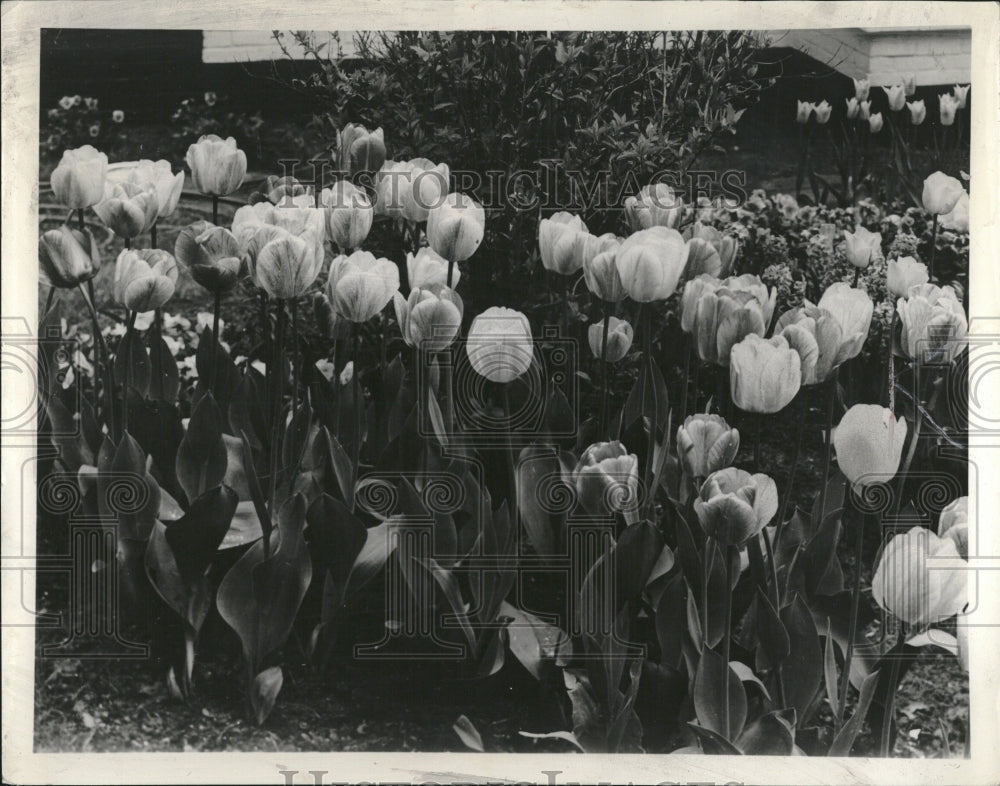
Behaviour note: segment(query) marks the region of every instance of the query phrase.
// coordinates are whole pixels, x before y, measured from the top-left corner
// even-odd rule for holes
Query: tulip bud
[[[856,99],[860,102],[868,101],[870,86],[870,79],[867,76],[862,79],[853,79]]]
[[[900,84],[889,87],[882,86],[888,98],[889,107],[891,111],[898,111],[902,110],[905,104],[906,93],[904,84]]]
[[[199,221],[184,228],[178,235],[175,245],[174,253],[178,262],[188,268],[194,280],[212,292],[223,292],[235,285],[240,275],[242,250],[235,236],[228,230],[213,225],[206,221]]]
[[[907,624],[924,627],[962,612],[967,602],[968,563],[960,557],[953,541],[940,537],[922,526],[917,526],[892,538],[885,547],[872,579],[872,595],[877,604],[888,613]]]
[[[131,183],[140,190],[151,186],[156,193],[157,203],[157,218],[166,217],[174,213],[181,195],[185,179],[184,171],[172,174],[170,162],[163,160],[153,161],[146,159],[136,161],[124,162],[113,164],[107,169],[107,183]]]
[[[355,323],[366,322],[380,312],[392,299],[399,286],[399,275],[397,266],[387,259],[377,258],[367,251],[357,251],[349,256],[340,255],[331,262],[327,284],[326,294],[338,315]]]
[[[881,113],[874,113],[868,117],[870,132],[873,133],[879,133],[883,127],[883,117]]]
[[[627,354],[633,342],[634,332],[630,323],[612,316],[609,320],[609,324],[606,353],[604,359],[607,363],[616,363],[622,360]],[[593,354],[598,359],[602,358],[602,350],[604,331],[603,321],[590,325],[588,329],[588,341]]]
[[[563,211],[543,219],[539,223],[539,246],[543,267],[547,270],[564,275],[574,274],[580,270],[583,264],[584,243],[590,236],[584,223],[579,217]]]
[[[865,121],[870,120],[870,114],[871,102],[868,100],[862,100],[859,104],[859,109],[858,116],[860,120]]]
[[[636,508],[638,499],[638,460],[636,454],[629,454],[620,441],[593,443],[584,452],[572,473],[572,477],[578,500],[585,511],[594,516],[607,516],[617,512],[625,513],[627,522],[631,523],[637,520]]]
[[[52,286],[62,288],[72,288],[93,278],[99,270],[101,261],[99,247],[92,233],[88,230],[76,230],[63,223],[57,228],[44,232],[39,239],[39,269],[42,276]]]
[[[952,539],[959,554],[963,559],[968,559],[968,496],[963,496],[948,504],[940,513],[937,533],[939,537]]]
[[[700,239],[709,242],[718,254],[721,268],[718,272],[713,273],[709,269],[696,272],[692,271],[690,260],[686,272],[686,277],[690,278],[701,273],[707,272],[713,275],[724,276],[728,275],[732,269],[739,249],[739,241],[731,235],[724,234],[714,227],[704,224],[699,219],[684,234],[692,240]]]
[[[312,196],[312,186],[305,185],[293,176],[279,176],[269,175],[266,179],[263,190],[260,197],[274,205],[278,205],[292,198],[305,195]]]
[[[969,194],[963,190],[963,192],[955,206],[950,212],[940,216],[939,223],[941,227],[947,229],[958,232],[969,233]]]
[[[408,168],[402,176],[399,185],[399,198],[402,204],[402,215],[407,221],[417,222],[428,221],[429,211],[441,204],[449,192],[450,167],[443,163],[436,165],[425,158],[415,158],[408,162]]]
[[[846,113],[847,119],[852,120],[858,118],[860,107],[858,99],[855,97],[846,100]]]
[[[518,311],[501,307],[492,307],[475,317],[470,327],[466,343],[466,351],[472,367],[477,373],[493,382],[507,383],[526,372],[531,365],[533,356],[533,344],[530,325],[526,316]]]
[[[224,140],[213,133],[201,137],[198,142],[189,146],[186,156],[186,162],[192,173],[192,177],[195,187],[203,194],[214,196],[226,196],[236,191],[242,185],[247,169],[246,153],[237,147],[236,139],[230,137]]]
[[[415,255],[411,253],[407,253],[407,265],[408,283],[410,288],[429,287],[438,284],[447,286],[448,262],[430,247],[421,247]],[[460,272],[456,265],[452,274],[452,286],[457,287],[460,277]]]
[[[825,382],[845,360],[858,354],[864,341],[865,334],[845,337],[839,323],[829,311],[811,305],[788,311],[779,319],[775,327],[775,335],[781,335],[799,355],[801,364],[801,384],[805,386]]]
[[[152,185],[139,185],[131,183],[119,183],[113,184],[109,182],[106,186],[105,198],[94,206],[94,210],[102,221],[117,235],[127,239],[131,239],[148,230],[156,220],[158,207],[156,192]]]
[[[430,210],[427,222],[427,236],[430,247],[450,262],[461,262],[472,256],[482,242],[485,231],[485,212],[482,206],[466,195],[459,193],[450,193],[441,204]]]
[[[306,275],[316,270],[306,287],[314,280],[325,258],[324,238],[326,230],[324,209],[314,207],[312,197],[303,194],[296,197],[286,197],[279,207],[264,201],[239,208],[233,217],[232,232],[240,244],[244,259],[251,275],[256,277],[256,267],[261,251],[269,242],[283,238],[286,233],[303,240],[310,246],[309,264],[299,273]]]
[[[753,475],[743,470],[729,467],[712,473],[705,480],[694,503],[695,512],[704,531],[721,545],[741,548],[751,539],[760,533],[777,512],[778,506],[777,488],[773,480],[765,474],[759,473]]]
[[[720,416],[708,414],[695,414],[686,418],[682,426],[678,427],[677,438],[678,457],[685,473],[692,479],[703,479],[715,472],[730,466],[735,459],[740,443],[740,435],[738,430],[732,427]]]
[[[362,172],[378,172],[386,161],[386,151],[382,129],[378,128],[369,133],[363,125],[348,123],[339,134],[338,147],[338,165],[341,172],[347,175],[352,175]]]
[[[458,334],[464,309],[463,302],[456,292],[439,283],[426,288],[413,288],[405,300],[399,292],[393,294],[395,311],[402,335],[407,345],[431,353],[439,352],[448,347]]]
[[[898,299],[896,308],[902,323],[902,348],[908,357],[919,362],[949,364],[966,343],[968,324],[965,312],[951,287],[941,287],[926,283],[912,287],[905,298]]]
[[[856,404],[847,411],[833,433],[833,442],[840,470],[855,488],[890,481],[898,470],[907,431],[906,419],[901,417],[897,420],[892,410],[876,405]]]
[[[775,336],[768,340],[754,334],[750,334],[732,347],[730,355],[730,387],[733,402],[744,411],[768,414],[780,411],[795,397],[801,387],[801,363],[799,355],[783,336]]]
[[[398,220],[405,219],[403,190],[412,184],[412,165],[408,162],[385,161],[379,172],[375,187],[376,202],[375,206],[376,214],[385,215]]]
[[[770,322],[777,294],[775,289],[768,290],[756,275],[747,274],[722,281],[708,276],[700,276],[687,284],[682,299],[682,330],[686,326],[690,329],[699,358],[706,362],[724,366],[729,366],[731,347],[749,334],[764,335]]]
[[[165,251],[157,249],[142,249],[138,250],[124,249],[117,258],[114,272],[113,289],[115,300],[131,311],[144,312],[162,307],[172,296],[178,276],[177,263],[173,256]]]
[[[360,246],[370,231],[374,217],[374,210],[366,194],[347,180],[340,180],[330,189],[324,189],[321,195],[321,202],[325,209],[326,236],[341,250],[350,251]]]
[[[683,217],[684,207],[683,199],[666,183],[655,183],[642,188],[636,196],[628,197],[624,203],[624,209],[631,231],[636,232],[658,226],[672,229],[677,227]]]
[[[953,90],[953,95],[958,109],[964,109],[967,105],[967,98],[971,85],[959,86],[961,85],[954,85]]]
[[[607,302],[618,302],[624,299],[626,293],[617,268],[617,255],[622,241],[614,235],[608,234],[597,237],[588,234],[584,240],[583,267],[585,283],[593,295]]]
[[[796,123],[804,125],[808,123],[811,116],[816,107],[815,103],[798,100],[797,102]]]
[[[841,329],[841,347],[837,355],[839,364],[859,354],[868,335],[874,310],[874,304],[866,291],[850,287],[846,282],[836,282],[827,288],[816,307],[826,311],[834,317]]]
[[[70,209],[80,209],[92,206],[104,199],[106,177],[108,166],[108,157],[89,144],[76,149],[64,151],[58,166],[52,172],[50,182],[56,200]]]
[[[308,234],[300,236],[294,235],[286,230],[278,230],[273,238],[264,243],[257,254],[254,269],[254,276],[258,284],[272,299],[283,300],[296,298],[305,294],[318,276],[322,265],[322,260],[317,258],[312,236]]]
[[[954,208],[965,191],[960,181],[937,170],[926,178],[923,185],[922,200],[924,209],[931,215],[941,215],[949,213]]]
[[[939,94],[939,104],[940,122],[942,126],[952,126],[955,120],[956,112],[959,107],[958,99],[950,94]]]
[[[616,257],[617,268],[625,291],[636,302],[644,303],[667,299],[674,293],[687,263],[689,248],[678,231],[660,226],[654,227],[634,233],[621,244]]]
[[[862,269],[867,268],[872,259],[881,255],[881,244],[882,238],[880,233],[874,233],[859,225],[853,233],[844,231],[845,249],[845,254],[848,260],[854,267]]]
[[[889,293],[897,297],[905,297],[913,286],[927,283],[929,280],[927,266],[917,261],[912,257],[903,257],[888,262],[887,275],[887,289]]]
[[[910,117],[912,125],[921,125],[924,121],[926,117],[926,107],[923,99],[907,103],[906,105],[910,112]]]
[[[829,121],[832,111],[832,107],[825,99],[818,104],[814,105],[814,109],[816,116],[817,124],[825,124]]]

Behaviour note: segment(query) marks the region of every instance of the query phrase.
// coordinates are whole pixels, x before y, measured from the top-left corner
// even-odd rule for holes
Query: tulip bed
[[[963,428],[968,238],[953,211],[968,194],[960,181],[938,171],[925,179],[921,206],[800,206],[794,197],[753,192],[741,203],[685,199],[661,182],[648,185],[621,203],[615,231],[595,236],[579,215],[558,211],[539,219],[537,258],[550,286],[524,293],[522,311],[462,284],[489,251],[488,212],[468,194],[452,191],[449,167],[422,159],[388,162],[384,133],[349,124],[338,136],[335,178],[312,186],[284,176],[246,184],[246,158],[233,139],[204,136],[187,152],[188,175],[164,161],[114,164],[91,146],[66,152],[50,178],[53,197],[69,215],[42,233],[43,333],[41,435],[58,453],[39,483],[40,539],[83,513],[102,522],[109,546],[93,556],[93,570],[116,575],[121,597],[113,617],[117,640],[149,643],[154,659],[141,668],[188,712],[220,694],[245,705],[246,729],[281,722],[283,696],[328,707],[301,687],[351,699],[350,679],[391,682],[397,669],[431,686],[412,694],[414,718],[437,703],[453,716],[455,741],[474,749],[887,756],[899,745],[896,697],[905,678],[927,656],[965,664],[967,513]],[[474,720],[516,683],[518,707],[487,732]],[[202,217],[180,199],[186,182],[206,199]],[[171,298],[203,289],[186,316]],[[103,256],[114,266],[97,279]]]

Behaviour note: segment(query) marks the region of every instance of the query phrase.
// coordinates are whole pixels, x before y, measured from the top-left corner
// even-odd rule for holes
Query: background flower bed
[[[769,196],[765,193],[754,195],[756,207],[734,221],[732,216],[716,215],[710,209],[705,221],[727,227],[745,241],[744,251],[752,269],[762,274],[766,282],[778,287],[782,301],[779,312],[798,303],[799,297],[808,296],[814,300],[834,280],[850,280],[854,271],[845,261],[839,247],[832,242],[823,225],[828,224],[837,229],[853,227],[859,217],[862,224],[883,232],[887,245],[892,245],[894,232],[901,226],[912,230],[916,238],[925,245],[922,251],[926,254],[927,232],[926,220],[919,214],[898,205],[883,212],[870,201],[850,209],[801,207],[781,195]],[[214,127],[201,122],[198,110],[189,105],[178,118],[179,130],[170,130],[169,139],[183,139],[186,135],[224,128],[227,124],[245,129],[252,136],[262,127],[252,118],[238,118],[230,114],[222,114]],[[103,718],[96,728],[114,733],[113,713],[95,715],[91,708],[101,705],[98,695],[85,688],[69,708],[64,701],[56,700],[54,706],[62,706],[65,716],[88,727],[85,712],[92,719]],[[222,336],[230,345],[234,355],[240,354],[254,318],[252,314],[236,305],[237,299],[232,297],[223,312],[223,318],[228,325]],[[493,288],[489,295],[513,301],[517,292],[517,305],[531,308],[520,299],[521,293],[532,290],[531,283],[538,275],[537,261],[529,250],[523,265],[523,280],[517,277],[518,269],[511,270],[513,284],[507,282],[504,288]],[[769,436],[765,445],[768,457],[767,469],[780,483],[791,462],[787,454],[780,449],[793,441],[790,433],[779,430]],[[193,202],[183,206],[172,227],[163,227],[162,247],[173,248],[173,234],[180,227],[205,214],[205,202]],[[209,301],[189,282],[181,286],[179,300],[172,301],[171,308],[187,314],[208,308]],[[943,253],[939,261],[945,271],[952,265],[960,283],[966,284],[960,264],[964,252],[960,237],[954,238],[955,248],[949,251],[950,240],[945,236]],[[373,236],[372,250],[397,258],[400,253],[399,248],[389,248],[394,240],[386,227],[382,227],[382,241],[378,229]],[[475,277],[483,268],[486,272],[504,269],[502,252],[498,252],[499,261],[485,254],[476,258],[470,266],[470,274]],[[875,298],[885,270],[875,263],[865,275],[865,285]],[[73,672],[52,671],[46,674],[44,685],[58,686],[65,680],[74,681]],[[883,355],[880,330],[873,326],[869,352],[871,358],[878,359]],[[453,143],[462,136],[442,134],[440,157],[449,159],[455,151],[445,147],[449,140]],[[436,731],[430,739],[422,738],[421,745],[448,744],[442,740],[451,733],[447,728],[445,732]],[[805,468],[815,468],[816,444],[806,444]],[[219,711],[235,717],[240,712],[222,700]],[[311,677],[306,673],[301,676],[302,695],[308,695]],[[200,99],[205,105],[224,106],[218,99],[205,96]],[[934,740],[941,736],[935,732],[925,738],[924,743],[934,749]],[[627,378],[621,380],[619,395],[624,395],[631,380]],[[109,266],[98,279],[98,286],[106,286]],[[366,727],[362,724],[355,728],[355,735],[364,738]],[[498,282],[494,276],[485,280],[485,291]],[[763,169],[774,162],[764,156],[759,166]],[[86,744],[100,744],[100,737],[95,733]],[[423,55],[415,51],[415,64],[426,62]],[[519,728],[527,728],[523,719],[511,724],[510,729],[519,724]],[[940,666],[940,659],[931,657],[932,669]],[[911,712],[918,718],[923,711],[916,706]],[[961,737],[961,730],[954,730],[956,745]],[[287,711],[294,715],[294,698]],[[351,736],[348,728],[342,728],[340,734]],[[126,157],[127,148],[119,148],[122,157]],[[746,434],[750,432],[743,423],[738,423]],[[84,697],[82,707],[76,707],[80,697]],[[282,740],[280,746],[289,745],[289,740]],[[711,392],[711,388],[705,388],[705,397]],[[151,132],[150,139],[156,139],[156,132]],[[223,737],[218,744],[229,744]],[[387,731],[387,746],[392,733]],[[412,153],[421,139],[417,137]],[[88,695],[93,695],[93,701],[85,700]],[[443,723],[448,722],[442,709]],[[48,687],[42,687],[43,697]],[[191,100],[199,107],[197,98]],[[255,740],[266,739],[256,735]],[[417,675],[413,681],[421,681]],[[303,747],[311,743],[303,741]]]

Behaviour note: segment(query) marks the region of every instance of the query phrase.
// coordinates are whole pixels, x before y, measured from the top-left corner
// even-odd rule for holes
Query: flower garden
[[[747,188],[691,194],[674,165],[733,130],[759,90],[747,62],[755,44],[739,33],[693,38],[660,67],[652,40],[621,39],[634,48],[625,65],[601,36],[494,38],[481,83],[519,73],[522,101],[484,91],[495,112],[476,117],[474,89],[450,106],[403,94],[428,109],[420,124],[390,103],[340,101],[326,154],[254,176],[237,132],[191,137],[184,160],[115,160],[89,143],[62,151],[44,192],[39,254],[41,344],[39,442],[54,449],[39,478],[39,540],[59,539],[80,515],[102,523],[87,565],[117,587],[107,639],[150,656],[122,671],[167,711],[201,723],[224,707],[226,728],[203,749],[230,749],[311,704],[310,726],[320,725],[331,700],[351,719],[350,747],[364,748],[366,715],[351,684],[401,684],[414,717],[439,705],[450,719],[436,737],[381,739],[387,748],[777,755],[927,755],[914,720],[930,707],[916,680],[929,660],[961,684],[966,664],[968,524],[964,413],[968,270],[968,86],[926,101],[906,79],[884,89],[859,79],[850,94],[788,107],[801,139],[793,194]],[[564,163],[606,162],[616,184],[604,204],[550,207],[509,178],[503,205],[485,175],[501,161],[507,174],[540,163],[538,136],[573,141]],[[731,44],[713,77],[726,88],[693,113],[679,74],[706,49]],[[438,35],[381,53],[418,70],[456,61],[459,36]],[[931,756],[964,755],[968,694],[934,730]],[[545,68],[578,90],[552,127],[549,84],[524,64],[545,58]],[[345,75],[327,69],[317,88],[355,97],[379,65]],[[509,122],[515,131],[483,142],[476,171],[458,141]],[[619,105],[614,79],[634,80],[631,62],[654,89]],[[56,668],[44,684],[73,678]]]

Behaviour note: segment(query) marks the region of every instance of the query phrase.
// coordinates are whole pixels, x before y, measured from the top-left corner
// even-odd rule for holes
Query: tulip
[[[859,354],[868,334],[875,305],[865,290],[852,288],[845,282],[836,282],[827,288],[817,304],[818,308],[826,310],[834,317],[840,326],[842,334],[842,340],[849,348],[841,362],[852,358]]]
[[[483,239],[485,231],[485,212],[482,206],[466,195],[459,193],[450,193],[441,204],[430,210],[427,221],[427,235],[429,246],[450,262],[455,263],[466,260],[475,253]]]
[[[609,327],[607,337],[607,350],[603,360],[609,363],[616,363],[622,360],[627,354],[633,342],[634,332],[630,323],[612,316],[609,320]],[[593,354],[598,359],[602,358],[603,332],[603,321],[590,325],[588,329],[588,341]]]
[[[797,102],[796,123],[804,125],[807,124],[813,112],[816,108],[815,103],[798,100]]]
[[[969,233],[969,194],[963,190],[963,192],[955,206],[950,212],[942,215],[939,220],[940,225],[944,228],[958,232]]]
[[[427,221],[430,210],[441,204],[449,191],[450,167],[443,163],[436,165],[425,158],[415,158],[408,162],[408,167],[399,184],[398,195],[402,205],[402,214],[405,219],[412,222]]]
[[[860,109],[859,100],[855,97],[846,100],[846,113],[847,119],[852,120],[856,119],[858,117]]]
[[[948,504],[940,513],[937,533],[939,537],[952,539],[960,556],[964,559],[968,560],[968,496],[963,496]]]
[[[940,287],[927,283],[912,287],[908,292],[907,297],[898,299],[896,307],[902,324],[902,347],[907,356],[914,360],[933,363],[950,363],[965,344],[968,324],[964,310],[951,287]]]
[[[664,300],[670,297],[676,289],[686,265],[689,248],[678,231],[660,226],[636,232],[623,241],[616,257],[617,268],[625,291],[634,301],[642,303]]]
[[[636,196],[628,197],[624,203],[624,209],[631,231],[636,232],[658,226],[672,229],[677,227],[683,217],[684,207],[683,199],[666,183],[655,183],[643,187]]]
[[[867,100],[869,96],[870,84],[869,78],[867,76],[862,79],[853,79],[855,90],[855,95],[858,101],[863,102]]]
[[[157,195],[157,217],[165,217],[174,214],[181,195],[185,179],[184,171],[172,174],[170,162],[161,159],[155,162],[146,158],[136,161],[117,163],[108,168],[107,181],[111,183],[129,182],[139,187],[152,186]]]
[[[832,111],[832,107],[825,99],[818,104],[814,105],[814,108],[817,124],[826,124],[830,119]]]
[[[867,268],[872,259],[880,255],[882,238],[880,233],[874,233],[859,225],[853,233],[844,231],[845,249],[846,256],[853,266],[860,269]]]
[[[728,275],[732,268],[739,250],[739,241],[731,235],[724,234],[714,227],[704,224],[700,221],[696,221],[684,235],[692,240],[697,239],[704,240],[711,244],[719,256],[721,267],[720,272],[712,274],[721,276]],[[688,278],[698,274],[689,270],[685,272]]]
[[[289,198],[312,194],[312,186],[305,185],[293,176],[280,176],[268,175],[261,195],[264,199],[272,204],[277,205]]]
[[[767,414],[781,411],[795,396],[801,387],[801,363],[799,355],[782,335],[775,336],[768,340],[754,334],[750,334],[732,347],[730,355],[730,386],[732,399],[737,406],[746,411]]]
[[[287,197],[279,207],[265,201],[239,208],[232,219],[232,231],[243,249],[243,255],[252,275],[255,275],[255,266],[262,248],[271,241],[281,238],[284,231],[306,242],[311,250],[309,271],[315,263],[317,275],[325,257],[326,212],[324,208],[316,208],[311,197],[305,194],[294,197]]]
[[[874,113],[868,117],[870,132],[873,133],[879,133],[883,127],[883,117],[881,113]]]
[[[695,512],[704,531],[721,545],[742,548],[750,540],[761,532],[778,511],[777,487],[770,477],[762,473],[752,474],[732,466],[710,474],[700,488],[698,497],[694,503]]]
[[[79,148],[64,151],[59,163],[51,174],[50,183],[56,200],[70,209],[83,209],[94,205],[104,199],[108,161],[107,156],[90,145],[85,145]]]
[[[105,198],[94,206],[94,210],[103,222],[117,235],[127,239],[131,239],[150,229],[157,217],[158,203],[155,187],[149,184],[139,185],[131,182],[113,183],[106,183]]]
[[[691,333],[699,358],[704,361],[724,366],[729,366],[731,347],[749,334],[764,335],[772,317],[777,293],[773,288],[769,291],[756,275],[745,274],[738,277],[731,277],[722,281],[706,275],[699,276],[686,284],[682,300],[682,328]]]
[[[887,289],[889,293],[897,297],[905,297],[911,288],[916,285],[925,284],[929,281],[927,266],[911,257],[903,257],[888,262],[887,275]]]
[[[608,234],[597,237],[588,234],[584,240],[583,261],[584,280],[590,292],[600,299],[609,302],[620,302],[626,295],[617,266],[617,255],[622,241],[614,235]]]
[[[735,459],[740,443],[740,435],[738,430],[730,426],[721,416],[709,414],[695,414],[686,418],[683,424],[678,428],[677,437],[678,458],[685,473],[692,479],[703,479],[715,472],[730,466]]]
[[[386,151],[382,129],[378,128],[370,132],[362,125],[348,123],[339,134],[338,143],[338,165],[341,172],[347,175],[353,175],[359,172],[378,172],[386,161]]]
[[[533,353],[533,344],[530,325],[527,318],[523,313],[503,307],[491,307],[477,316],[470,327],[466,343],[466,351],[472,367],[477,373],[493,382],[507,383],[526,372],[532,363]]]
[[[374,219],[374,210],[366,194],[347,180],[340,180],[330,189],[324,189],[321,196],[321,202],[325,209],[325,220],[326,236],[340,249],[348,251],[359,247],[368,235]]]
[[[407,253],[407,267],[408,283],[410,288],[427,287],[437,284],[447,285],[448,262],[431,248],[425,246],[420,248],[416,254]],[[453,286],[456,287],[460,279],[460,271],[453,270]]]
[[[96,240],[89,230],[76,230],[63,223],[57,228],[44,232],[39,239],[39,269],[43,277],[52,286],[62,288],[72,288],[93,278],[99,270],[101,261],[99,248]]]
[[[390,302],[399,286],[399,275],[397,265],[384,258],[377,258],[367,251],[357,251],[349,256],[340,255],[331,262],[326,289],[326,294],[337,315],[355,323],[363,323],[375,316]]]
[[[862,100],[859,104],[858,118],[863,121],[870,120],[870,114],[871,102],[868,100]]]
[[[195,187],[203,194],[214,196],[226,196],[236,191],[242,185],[247,169],[246,153],[238,148],[235,139],[231,137],[224,140],[212,133],[201,137],[198,142],[189,146],[186,156],[186,162],[192,173],[192,177]]]
[[[821,383],[829,379],[842,363],[860,353],[867,335],[867,331],[845,336],[838,320],[827,310],[811,305],[807,305],[790,311],[780,317],[775,327],[775,334],[783,336],[799,355],[801,363],[801,382],[803,386]]]
[[[889,106],[891,111],[898,111],[902,110],[905,104],[906,93],[904,84],[900,84],[889,87],[883,87],[888,99]]]
[[[589,236],[587,228],[582,219],[567,212],[563,211],[543,219],[539,223],[539,245],[543,267],[547,270],[564,275],[571,275],[579,271],[583,264],[584,243]]]
[[[961,558],[952,539],[940,537],[922,526],[914,526],[909,530],[892,538],[885,547],[872,579],[872,595],[877,604],[888,613],[905,623],[922,627],[933,624],[962,612],[967,602],[968,563]]]
[[[174,253],[178,262],[188,268],[194,280],[210,291],[220,293],[230,289],[238,280],[241,268],[241,260],[242,250],[235,236],[227,229],[215,226],[206,221],[199,221],[184,228],[178,235],[175,245]]]
[[[942,126],[949,126],[953,125],[958,107],[959,102],[955,97],[950,94],[939,94],[939,101],[940,122]]]
[[[282,300],[297,298],[306,293],[319,274],[322,264],[316,257],[315,250],[307,238],[299,237],[285,231],[279,231],[276,235],[262,246],[257,254],[254,267],[254,277],[258,285],[273,299]]]
[[[907,429],[905,418],[901,417],[897,420],[892,410],[876,405],[856,404],[847,411],[833,433],[833,443],[841,473],[857,488],[877,483],[890,481],[898,471]]]
[[[953,90],[953,95],[958,109],[964,109],[967,105],[967,98],[971,85],[959,86],[961,85],[954,85]]]
[[[906,97],[910,97],[914,95],[916,91],[916,79],[915,75],[911,74],[904,78],[903,83],[905,95]]]
[[[412,168],[410,162],[385,161],[379,172],[375,188],[376,201],[375,208],[377,214],[388,216],[395,219],[405,219],[403,189],[408,187],[412,181],[411,174]]]
[[[636,509],[638,498],[638,460],[636,454],[629,454],[621,441],[593,443],[583,453],[571,475],[579,502],[586,512],[595,516],[606,516],[619,511],[626,514],[626,521],[631,523],[637,520]]]
[[[165,251],[157,249],[143,249],[139,250],[125,249],[118,256],[115,266],[113,284],[114,299],[131,311],[144,312],[160,308],[168,301],[173,294],[178,276],[177,263],[173,256]]]
[[[909,110],[911,122],[914,125],[921,125],[924,121],[926,117],[926,107],[923,99],[911,102],[907,102],[906,105]]]
[[[424,288],[413,288],[405,300],[399,292],[393,294],[395,311],[402,335],[407,345],[431,353],[440,352],[450,345],[457,335],[461,324],[464,307],[461,299],[455,291],[441,284],[435,284]]]
[[[923,185],[922,201],[924,209],[931,215],[942,215],[951,212],[965,191],[960,181],[937,170],[926,178]]]

